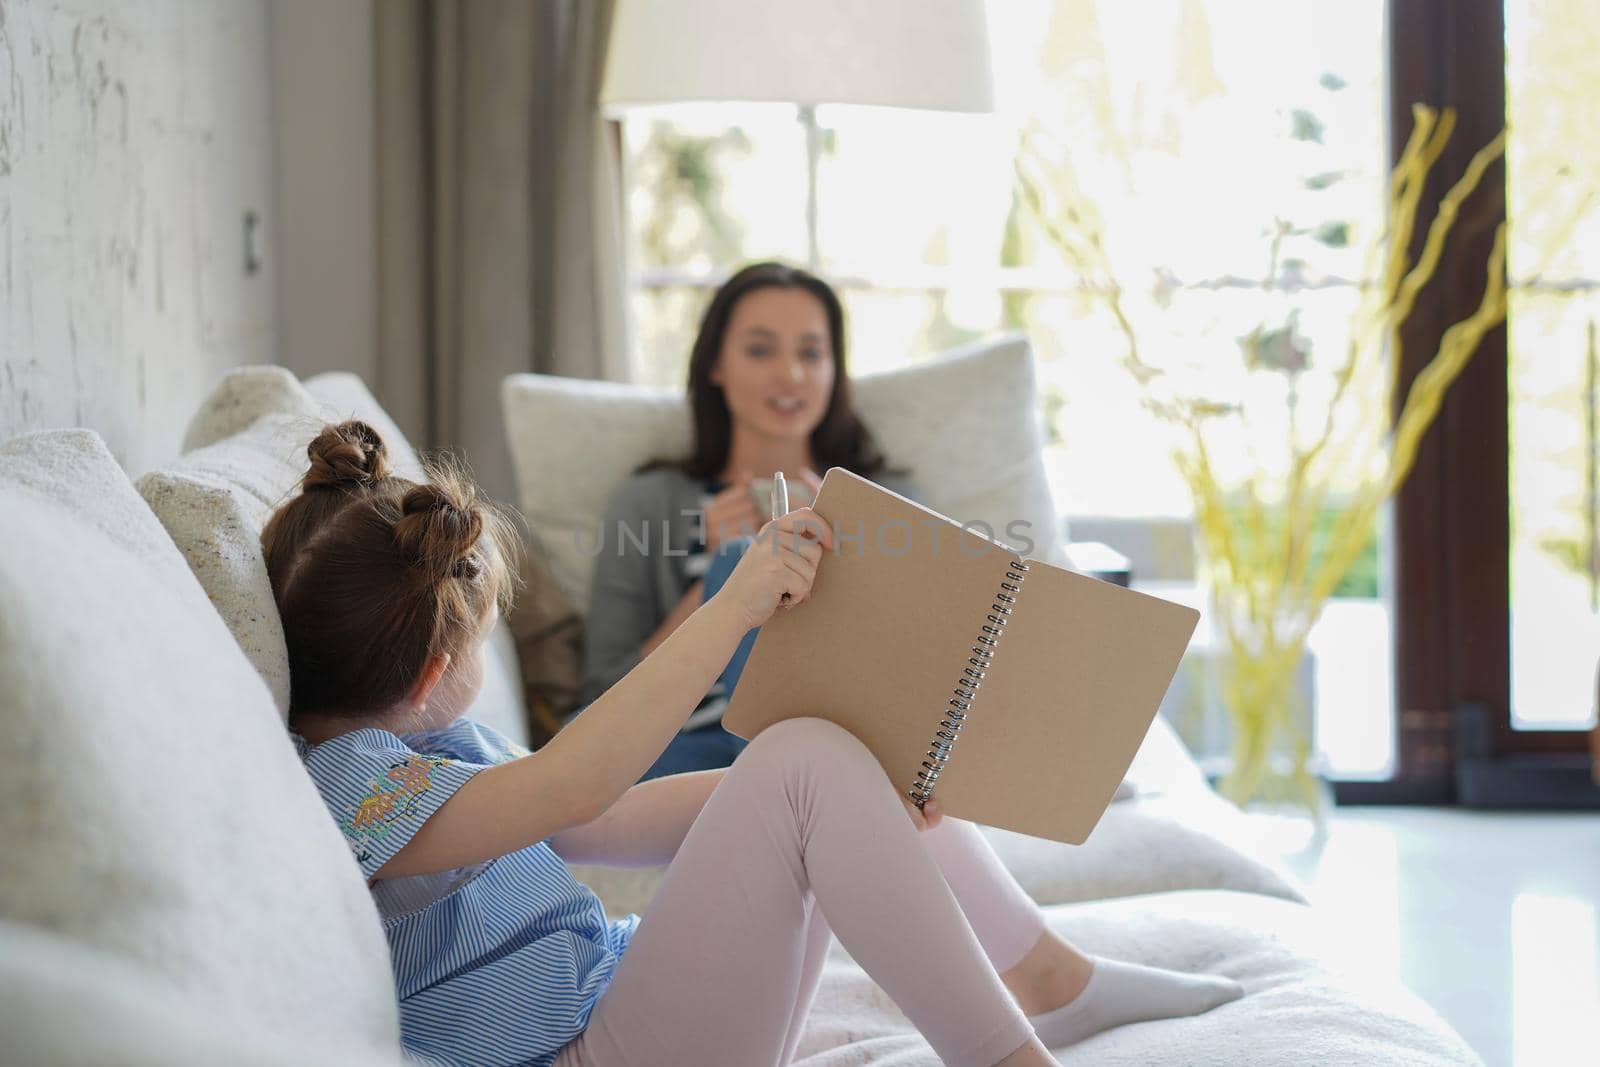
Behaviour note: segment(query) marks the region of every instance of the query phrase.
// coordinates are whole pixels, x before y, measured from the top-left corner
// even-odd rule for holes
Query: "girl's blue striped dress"
[[[403,1045],[408,1052],[443,1064],[550,1065],[561,1047],[582,1031],[640,920],[634,914],[609,924],[597,896],[574,878],[546,841],[472,867],[437,874],[381,880],[371,887],[387,933],[399,999]],[[461,718],[442,731],[399,735],[375,728],[360,729],[314,746],[295,736],[302,759],[368,880],[462,784],[483,768],[526,753],[492,729]]]

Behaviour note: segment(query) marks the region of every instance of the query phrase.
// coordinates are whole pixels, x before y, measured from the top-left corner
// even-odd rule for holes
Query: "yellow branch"
[[[1394,301],[1392,315],[1394,322],[1402,322],[1409,316],[1418,294],[1432,276],[1441,257],[1445,241],[1459,214],[1461,205],[1477,187],[1489,166],[1503,154],[1507,136],[1503,129],[1496,137],[1475,153],[1462,176],[1442,199],[1429,231],[1422,254],[1411,271],[1407,273]]]
[[[1244,414],[1244,409],[1197,396],[1160,399],[1147,387],[1143,403],[1160,418],[1184,431],[1171,457],[1191,494],[1213,602],[1212,624],[1234,667],[1221,681],[1236,726],[1234,787],[1257,788],[1269,743],[1282,731],[1295,729],[1298,698],[1292,683],[1309,629],[1367,541],[1377,511],[1409,475],[1420,442],[1443,398],[1487,333],[1505,319],[1506,226],[1497,228],[1484,296],[1474,313],[1446,330],[1433,357],[1412,382],[1399,417],[1391,421],[1398,381],[1400,329],[1436,271],[1461,207],[1505,149],[1505,131],[1479,150],[1442,199],[1414,265],[1408,258],[1421,198],[1456,126],[1456,114],[1417,105],[1412,133],[1390,176],[1386,228],[1369,246],[1344,362],[1335,369],[1333,396],[1306,445],[1291,424],[1286,478],[1281,501],[1259,471],[1244,478],[1238,515],[1231,514],[1208,441],[1209,419]],[[1019,153],[1017,171],[1022,203],[1037,219],[1046,237],[1093,286],[1126,343],[1121,364],[1144,386],[1167,373],[1146,361],[1099,223],[1065,167],[1051,167],[1030,138]],[[1383,385],[1385,352],[1390,361],[1379,431],[1368,435],[1364,426],[1338,435],[1336,414],[1357,381]],[[1355,493],[1335,510],[1325,552],[1314,560],[1318,519],[1353,449],[1357,448]],[[1305,767],[1311,739],[1296,737],[1294,787],[1312,798],[1317,786]],[[1264,290],[1273,289],[1283,230],[1275,228]]]
[[[1462,371],[1484,335],[1505,319],[1506,305],[1504,275],[1507,235],[1505,222],[1498,225],[1488,262],[1486,290],[1477,309],[1467,318],[1451,326],[1442,337],[1437,353],[1413,380],[1395,432],[1388,468],[1379,485],[1362,499],[1351,524],[1313,583],[1312,594],[1318,602],[1327,596],[1357,554],[1379,506],[1397,490],[1412,469],[1419,443],[1440,408],[1445,392]]]
[[[1438,352],[1412,381],[1395,433],[1394,459],[1383,488],[1390,493],[1396,490],[1409,471],[1418,442],[1431,423],[1449,386],[1460,374],[1484,334],[1504,320],[1506,309],[1504,268],[1506,256],[1507,226],[1503,221],[1497,227],[1489,260],[1486,290],[1477,310],[1466,319],[1451,326],[1441,338]]]
[[[1388,254],[1374,322],[1391,353],[1398,353],[1400,321],[1390,314],[1399,285],[1410,267],[1410,245],[1419,201],[1428,176],[1454,128],[1455,116],[1453,109],[1446,109],[1441,113],[1420,105],[1413,105],[1414,128],[1393,173],[1388,229],[1385,237]],[[1387,401],[1391,404],[1395,386],[1391,378]],[[1433,136],[1437,125],[1439,136]]]

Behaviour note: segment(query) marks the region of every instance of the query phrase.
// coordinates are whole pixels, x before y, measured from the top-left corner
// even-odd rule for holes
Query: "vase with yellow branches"
[[[1382,505],[1397,491],[1412,468],[1420,440],[1481,340],[1506,317],[1506,231],[1502,222],[1485,265],[1487,285],[1476,310],[1444,331],[1436,352],[1410,385],[1396,418],[1400,329],[1437,268],[1460,208],[1504,149],[1504,132],[1479,150],[1441,202],[1415,261],[1410,255],[1423,188],[1454,130],[1454,112],[1417,105],[1411,136],[1389,177],[1384,230],[1369,246],[1346,336],[1335,345],[1317,345],[1303,330],[1293,292],[1277,293],[1292,304],[1281,325],[1261,326],[1234,340],[1244,359],[1219,376],[1215,367],[1181,369],[1147,357],[1147,339],[1166,330],[1158,306],[1136,311],[1109,253],[1104,224],[1078,186],[1064,152],[1054,152],[1037,132],[1025,137],[1017,166],[1019,197],[1046,242],[1061,254],[1114,321],[1122,342],[1121,363],[1139,384],[1142,404],[1174,431],[1173,461],[1190,494],[1194,515],[1198,569],[1218,650],[1216,684],[1231,725],[1230,754],[1219,788],[1234,802],[1290,801],[1321,817],[1325,791],[1315,767],[1298,675],[1311,628],[1371,536]],[[1267,423],[1280,438],[1264,453],[1271,458],[1231,469],[1219,461],[1219,441],[1261,436]],[[1299,386],[1314,349],[1321,356],[1334,347],[1341,357],[1318,404],[1309,404]],[[1279,253],[1286,227],[1273,233],[1264,289],[1271,294],[1280,276]],[[1263,394],[1278,410],[1266,420],[1250,407]],[[1242,386],[1231,396],[1218,383]]]

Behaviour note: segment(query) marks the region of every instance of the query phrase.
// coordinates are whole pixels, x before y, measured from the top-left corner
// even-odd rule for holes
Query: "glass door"
[[[1505,0],[1509,266],[1514,287],[1508,318],[1510,553],[1510,717],[1514,730],[1587,729],[1595,725],[1597,664],[1600,660],[1600,501],[1597,497],[1597,322],[1600,316],[1600,208],[1595,203],[1600,180],[1600,145],[1591,134],[1600,115],[1600,68],[1592,61],[1600,47],[1600,9],[1587,0]]]

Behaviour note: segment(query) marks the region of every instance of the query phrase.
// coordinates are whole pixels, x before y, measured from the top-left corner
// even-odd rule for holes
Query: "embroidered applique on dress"
[[[418,796],[432,787],[431,774],[436,769],[453,761],[411,754],[392,766],[380,777],[375,777],[368,781],[369,794],[357,802],[350,815],[339,824],[359,862],[371,854],[371,844],[387,833],[396,820],[415,817]]]

